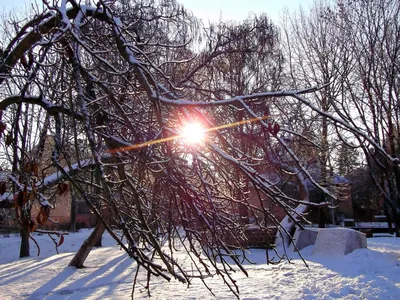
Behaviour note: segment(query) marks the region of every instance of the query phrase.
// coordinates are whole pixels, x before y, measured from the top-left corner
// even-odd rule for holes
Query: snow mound
[[[331,255],[346,255],[352,252],[357,249],[362,248],[367,248],[367,244],[366,235],[355,230],[346,228],[330,228],[326,229],[320,229],[316,240],[315,245],[313,252],[314,255],[322,255],[326,256]]]
[[[368,249],[358,249],[345,256],[325,256],[312,254],[313,246],[308,246],[301,251],[302,256],[306,259],[308,267],[303,262],[297,252],[291,252],[291,262],[285,261],[278,264],[266,264],[266,249],[249,249],[246,253],[246,257],[250,261],[244,261],[248,276],[242,273],[232,264],[232,278],[237,281],[240,292],[240,299],[310,300],[321,299],[339,299],[348,300],[369,299],[399,299],[400,291],[400,237],[368,238]],[[77,233],[71,233],[65,236],[65,241],[59,248],[60,254],[56,253],[54,244],[48,235],[34,235],[41,248],[40,257],[36,256],[36,247],[32,245],[31,258],[18,259],[20,238],[16,233],[4,238],[0,233],[0,300],[33,300],[42,299],[51,300],[80,299],[93,300],[102,299],[111,300],[115,299],[120,300],[131,299],[132,282],[138,265],[124,253],[108,233],[103,235],[103,247],[93,249],[85,264],[87,268],[77,269],[67,266],[74,254],[85,239],[91,234],[92,230],[82,229]],[[229,300],[234,298],[219,276],[206,277],[205,281],[215,294],[214,297],[199,278],[193,278],[189,287],[175,280],[167,281],[159,277],[151,277],[150,291],[152,297],[147,296],[147,272],[140,272],[134,298],[138,300],[168,299],[181,300],[209,300],[222,299]],[[192,259],[181,248],[174,256],[188,270],[192,269]],[[275,250],[270,250],[269,257],[276,256]]]

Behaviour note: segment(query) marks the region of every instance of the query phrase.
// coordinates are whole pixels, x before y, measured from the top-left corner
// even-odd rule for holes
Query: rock
[[[297,249],[300,250],[308,246],[313,245],[315,244],[319,229],[315,228],[308,228],[303,230],[297,229],[294,236],[294,244]]]
[[[352,252],[357,249],[362,248],[367,248],[367,240],[365,234],[352,229],[344,228],[328,228],[324,229],[319,230],[313,251],[313,254],[328,256],[331,255],[345,255]]]

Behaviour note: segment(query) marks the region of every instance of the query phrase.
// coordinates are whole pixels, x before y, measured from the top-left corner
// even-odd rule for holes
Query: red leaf
[[[58,195],[61,195],[65,193],[69,190],[69,186],[68,183],[59,183],[58,186]]]
[[[278,123],[275,123],[273,127],[273,132],[271,133],[275,136],[276,136],[280,129],[280,127]]]
[[[34,232],[36,229],[38,224],[33,220],[32,219],[29,221],[28,228],[30,232]]]
[[[64,241],[64,236],[62,235],[61,234],[59,242],[57,246],[58,247],[62,245]]]
[[[42,220],[41,215],[39,212],[36,218],[36,222],[41,225],[42,225]]]
[[[273,129],[272,128],[272,124],[270,123],[268,123],[268,127],[267,131],[270,133],[272,133]]]
[[[34,162],[33,162],[31,166],[33,174],[36,176],[38,176],[38,169],[39,171],[38,167],[38,163]]]
[[[5,130],[7,127],[7,125],[0,121],[0,134],[2,134]]]

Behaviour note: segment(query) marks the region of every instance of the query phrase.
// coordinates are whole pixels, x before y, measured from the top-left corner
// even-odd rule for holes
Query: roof
[[[333,174],[332,179],[332,183],[336,185],[345,184],[350,184],[351,182],[350,180],[342,176],[335,174]]]

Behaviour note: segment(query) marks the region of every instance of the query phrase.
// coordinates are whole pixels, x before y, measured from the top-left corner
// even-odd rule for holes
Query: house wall
[[[46,225],[40,225],[39,228],[54,229],[58,229],[61,227],[69,227],[71,220],[71,196],[70,189],[61,194],[56,186],[48,190],[45,195],[51,199],[50,203],[53,207],[50,212],[50,218],[52,221],[47,220]],[[54,137],[49,134],[46,138],[41,157],[39,161],[39,177],[44,178],[57,172],[57,168],[52,165],[52,155],[55,145]],[[40,209],[40,204],[36,200],[31,211],[31,215],[32,219],[36,219]],[[66,160],[62,157],[60,157],[60,164],[64,167],[66,164]]]
[[[266,197],[260,200],[254,188],[250,188],[250,192],[248,201],[250,205],[254,206],[255,207],[260,208],[263,206],[270,214],[274,215],[276,219],[280,222],[286,215],[286,214],[283,208],[279,205],[273,202],[270,198]],[[248,217],[255,217],[259,222],[263,222],[264,220],[264,214],[262,211],[258,211],[252,212],[247,210],[248,212]],[[266,226],[270,226],[275,225],[272,220],[267,218],[267,224],[264,225]],[[261,203],[262,200],[262,206]]]
[[[61,195],[57,195],[54,204],[54,208],[50,212],[50,219],[53,221],[47,220],[45,225],[40,227],[44,227],[48,229],[55,229],[61,227],[69,226],[71,219],[71,196],[69,191]],[[40,209],[40,205],[36,200],[31,211],[31,218],[36,219]]]
[[[338,197],[339,199],[338,203],[335,203],[336,207],[335,212],[337,214],[343,214],[346,219],[354,219],[353,206],[351,194],[351,184],[342,184],[340,185],[333,186],[334,192]],[[279,205],[274,203],[271,199],[266,197],[262,199],[263,205],[270,213],[274,215],[279,222],[286,216],[285,210]],[[249,195],[249,203],[257,208],[261,208],[261,204],[257,194],[255,190],[251,187]],[[319,209],[311,209],[311,211],[307,218],[312,222],[318,223],[319,217]],[[320,202],[320,193],[316,192],[310,192],[310,201],[316,203]],[[255,216],[258,221],[263,221],[264,217],[262,212],[255,212]],[[272,220],[267,219],[267,226],[273,225]],[[247,210],[248,212],[248,216],[251,220],[253,213]],[[295,197],[295,195],[291,195]]]
[[[334,190],[339,199],[338,206],[336,209],[337,212],[341,212],[344,213],[344,217],[347,219],[353,219],[354,217],[353,208],[353,204],[351,194],[351,186],[352,185],[348,184],[347,185],[335,186]]]

